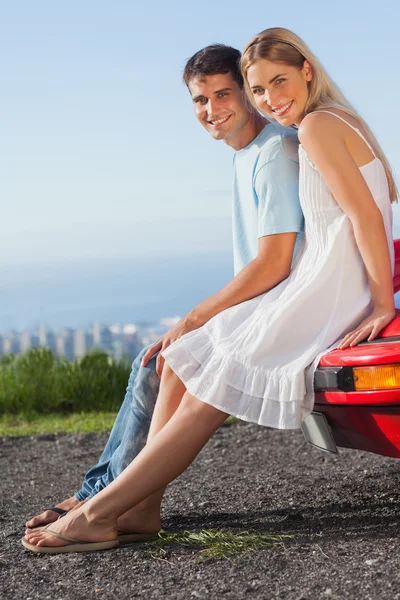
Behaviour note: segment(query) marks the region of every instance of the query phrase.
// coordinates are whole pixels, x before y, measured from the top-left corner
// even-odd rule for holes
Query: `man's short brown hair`
[[[210,75],[224,74],[231,73],[234,80],[238,83],[241,88],[243,87],[243,78],[241,74],[239,62],[241,57],[240,51],[232,47],[221,44],[212,44],[200,50],[191,57],[186,63],[183,74],[183,80],[188,87],[192,79],[203,79]]]

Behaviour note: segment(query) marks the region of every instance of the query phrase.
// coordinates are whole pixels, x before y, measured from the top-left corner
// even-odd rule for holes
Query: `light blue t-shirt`
[[[276,123],[268,123],[256,138],[245,148],[235,153],[234,158],[233,203],[233,232],[234,270],[236,274],[258,254],[258,238],[273,234],[292,232],[298,233],[294,256],[298,249],[303,229],[303,216],[299,201],[299,184],[298,139],[296,130],[284,127]]]

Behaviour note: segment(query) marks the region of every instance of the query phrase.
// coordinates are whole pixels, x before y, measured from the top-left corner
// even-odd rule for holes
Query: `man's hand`
[[[174,342],[185,334],[198,328],[201,324],[196,324],[187,316],[182,319],[158,341],[148,349],[143,358],[141,364],[144,368],[157,351],[159,354],[156,360],[156,369],[157,375],[161,378],[163,368],[165,361],[161,354],[161,352]]]

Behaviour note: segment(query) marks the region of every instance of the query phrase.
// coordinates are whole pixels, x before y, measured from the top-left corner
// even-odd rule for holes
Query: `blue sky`
[[[274,3],[205,0],[197,4],[186,1],[152,2],[86,0],[63,2],[22,0],[3,4],[0,13],[1,94],[0,99],[0,139],[2,218],[0,222],[0,263],[8,263],[95,255],[126,256],[167,253],[230,251],[230,185],[232,149],[211,139],[195,120],[190,99],[180,77],[186,59],[203,46],[215,42],[228,43],[241,49],[256,32],[271,26],[287,26],[304,38],[374,130],[399,176],[400,172],[399,117],[400,79],[398,75],[400,52],[397,41],[400,7],[392,0],[340,0],[328,4],[311,0]]]

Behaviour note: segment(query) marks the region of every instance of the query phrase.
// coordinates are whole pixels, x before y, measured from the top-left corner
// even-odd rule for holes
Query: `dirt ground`
[[[280,545],[269,545],[258,550],[221,559],[204,559],[200,550],[176,544],[167,548],[166,555],[149,556],[145,545],[129,545],[104,553],[40,556],[25,551],[20,543],[24,521],[40,510],[76,491],[87,468],[95,462],[106,440],[107,435],[48,435],[35,438],[3,438],[0,442],[0,599],[49,600],[133,598],[185,600],[204,599],[325,600],[329,599],[400,600],[399,498],[400,482],[400,461],[361,452],[342,450],[338,456],[328,455],[307,446],[299,432],[281,432],[242,423],[219,430],[188,471],[168,488],[163,511],[165,529],[174,531],[212,529],[252,530],[273,535],[291,535]]]

